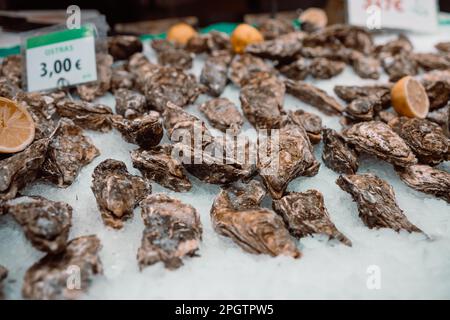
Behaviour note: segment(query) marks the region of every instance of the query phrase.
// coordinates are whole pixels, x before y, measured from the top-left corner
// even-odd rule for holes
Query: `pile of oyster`
[[[165,194],[152,194],[151,184],[156,183],[175,192],[189,192],[192,186],[191,177],[223,187],[211,207],[211,223],[218,234],[230,238],[246,252],[273,256],[286,255],[295,258],[302,256],[295,240],[314,234],[323,234],[348,246],[352,245],[351,239],[339,231],[331,219],[321,191],[287,192],[289,183],[300,176],[310,177],[319,173],[321,161],[314,154],[315,145],[323,144],[322,162],[340,175],[335,183],[357,202],[359,216],[368,228],[390,228],[397,231],[422,232],[399,206],[392,187],[376,175],[357,173],[362,154],[367,154],[393,165],[400,179],[411,188],[450,202],[450,174],[437,166],[450,159],[449,121],[450,97],[450,44],[438,43],[436,53],[415,53],[412,43],[403,35],[383,45],[375,45],[372,34],[362,28],[345,25],[334,25],[310,32],[284,28],[266,41],[248,46],[245,53],[239,55],[232,52],[228,35],[216,32],[195,36],[184,46],[165,40],[155,40],[151,45],[157,56],[157,61],[151,61],[143,54],[140,40],[130,36],[116,36],[109,40],[109,54],[97,54],[98,82],[78,86],[70,95],[67,91],[28,93],[21,91],[22,62],[19,55],[4,58],[0,71],[0,95],[14,100],[30,111],[36,126],[36,140],[21,153],[0,156],[0,215],[11,215],[22,228],[26,237],[36,249],[47,254],[27,270],[24,280],[23,297],[35,299],[75,298],[88,287],[93,276],[103,272],[99,254],[101,242],[94,234],[68,239],[73,211],[70,205],[40,197],[21,195],[21,189],[40,180],[63,189],[74,183],[81,170],[101,153],[84,131],[91,130],[106,133],[116,129],[127,142],[137,146],[130,155],[134,167],[140,171],[141,176],[131,175],[123,161],[108,158],[95,168],[90,186],[97,202],[98,212],[106,227],[120,229],[139,207],[145,226],[137,258],[140,269],[161,261],[169,270],[181,267],[188,257],[197,257],[202,237],[202,224],[195,208]],[[426,119],[400,117],[391,111],[391,82],[362,86],[336,86],[334,90],[339,99],[307,82],[308,77],[329,79],[341,73],[349,65],[360,78],[378,79],[383,69],[393,82],[406,75],[420,76],[430,101],[431,111]],[[258,130],[278,129],[278,145],[269,147],[268,156],[249,162],[251,147],[248,141],[238,146],[245,119]],[[298,110],[289,112],[284,109],[284,98],[287,93],[316,108],[316,114]],[[210,99],[198,107],[207,120],[203,121],[182,108],[195,103],[200,94],[210,95]],[[240,89],[240,108],[221,95],[229,82]],[[340,132],[322,126],[321,114],[341,117],[343,127]],[[205,55],[206,59],[199,79],[189,73],[195,55]],[[75,265],[82,278],[78,286],[67,286],[68,271]],[[116,99],[115,112],[109,107],[94,101],[110,91]],[[267,195],[273,199],[271,209],[261,205]],[[223,136],[213,136],[211,126],[223,132]],[[0,266],[0,284],[8,273]],[[165,133],[170,143],[160,144]],[[238,147],[244,151],[238,156],[235,151]],[[271,145],[268,138],[259,142]]]

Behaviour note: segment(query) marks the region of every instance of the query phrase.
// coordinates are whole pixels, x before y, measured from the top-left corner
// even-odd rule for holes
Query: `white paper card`
[[[95,39],[92,29],[88,27],[83,27],[80,29],[74,29],[61,31],[27,39],[26,44],[26,60],[27,90],[31,92],[41,90],[47,90],[89,82],[97,80],[95,48]]]
[[[372,29],[398,29],[414,31],[418,32],[431,33],[436,31],[438,27],[438,7],[437,0],[347,0],[348,22],[355,25],[362,26]]]

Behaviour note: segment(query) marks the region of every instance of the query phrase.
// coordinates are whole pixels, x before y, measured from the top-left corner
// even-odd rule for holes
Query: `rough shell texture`
[[[268,40],[258,43],[248,45],[245,49],[245,52],[262,58],[267,59],[282,61],[293,61],[300,51],[302,44],[302,40],[305,34],[301,32],[293,32],[281,36],[276,38],[272,40]]]
[[[202,227],[199,216],[195,208],[180,201],[163,194],[155,194],[148,197],[141,202],[142,212],[142,217],[144,221],[145,227],[143,234],[141,246],[138,250],[137,257],[140,269],[158,262],[163,262],[166,268],[171,269],[175,269],[183,265],[183,259],[187,256],[193,257],[197,255],[202,236]]]
[[[8,274],[8,270],[6,268],[1,265],[0,266],[0,300],[4,299],[3,287],[3,283],[6,278],[7,278]]]
[[[36,180],[37,177],[44,161],[47,150],[50,140],[48,139],[42,139],[37,141],[36,141],[23,151],[0,161],[0,200],[9,200],[15,198],[18,192],[28,184]]]
[[[27,238],[32,244],[37,249],[48,253],[55,254],[62,252],[66,247],[71,225],[72,211],[72,207],[64,202],[56,202],[40,197],[22,197],[11,200],[6,203],[6,212],[12,215],[17,222],[21,225]]]
[[[351,144],[355,146],[357,150],[368,153],[393,164],[403,167],[416,164],[417,160],[414,154],[402,138],[397,134],[386,124],[380,121],[370,121],[358,123],[344,130],[343,133],[344,138]]]
[[[289,93],[300,100],[317,108],[326,114],[331,115],[336,115],[341,114],[344,108],[340,105],[338,101],[329,95],[324,91],[308,83],[301,81],[285,80],[286,87],[287,93]]]
[[[283,19],[273,19],[269,18],[263,20],[258,26],[259,31],[263,34],[264,39],[269,40],[278,38],[280,36],[290,33],[294,31],[294,27],[292,25],[289,20]]]
[[[100,240],[94,235],[77,237],[69,242],[65,251],[57,255],[48,254],[28,269],[25,275],[22,293],[25,298],[32,299],[74,299],[80,296],[83,292],[87,290],[92,281],[94,276],[103,272],[101,261],[98,255],[101,247]]]
[[[321,117],[317,115],[312,113],[306,112],[300,109],[296,109],[298,110],[288,112],[288,121],[291,121],[296,124],[303,126],[307,134],[309,139],[312,144],[316,144],[320,142],[322,138],[322,121]]]
[[[351,241],[339,231],[331,220],[328,212],[325,206],[323,196],[318,190],[309,190],[305,192],[294,192],[290,193],[278,200],[273,200],[273,207],[276,212],[282,216],[291,234],[299,239],[313,234],[324,234],[333,239],[337,239],[346,245],[351,246]]]
[[[131,152],[131,157],[134,167],[140,170],[144,177],[149,180],[157,183],[169,189],[179,192],[186,192],[191,189],[192,185],[185,173],[185,171],[180,160],[172,156],[172,152],[173,148],[172,145],[165,144],[146,150],[135,150]]]
[[[420,163],[432,165],[436,165],[442,162],[450,159],[450,141],[440,126],[428,120],[424,119],[400,117],[390,121],[389,124],[393,129],[406,143],[416,155]]]
[[[116,160],[108,159],[99,164],[94,170],[92,184],[91,188],[96,198],[98,207],[105,224],[118,229],[122,228],[124,220],[132,216],[134,209],[142,199],[146,197],[151,192],[151,188],[150,184],[140,177],[129,174],[124,163]]]
[[[359,164],[358,157],[354,149],[348,145],[340,134],[335,131],[331,129],[323,129],[323,139],[324,145],[323,149],[322,158],[326,166],[334,171],[338,173],[351,174],[355,174],[358,169]]]
[[[201,86],[197,82],[194,76],[186,73],[179,69],[168,67],[160,67],[146,79],[145,93],[148,105],[159,111],[163,111],[169,101],[181,107],[185,106],[194,102],[203,90]]]
[[[288,64],[284,64],[279,67],[279,71],[285,76],[290,79],[295,80],[304,80],[309,74],[309,65],[306,59],[305,59],[301,57]]]
[[[163,128],[159,113],[155,111],[150,111],[149,113],[130,119],[126,119],[119,115],[114,116],[111,118],[113,127],[119,131],[127,142],[138,145],[142,148],[147,149],[159,144],[163,136]]]
[[[62,118],[59,123],[56,131],[50,142],[44,164],[43,164],[41,173],[46,180],[55,184],[60,187],[67,187],[73,183],[81,169],[99,155],[99,151],[92,142],[90,138],[83,135],[83,130],[72,122],[70,119]]]
[[[383,106],[390,104],[391,99],[390,94],[392,85],[386,85],[377,85],[355,86],[345,86],[339,85],[334,87],[334,91],[338,97],[345,101],[349,103],[355,100],[365,97],[372,96],[376,95],[382,97],[382,102]]]
[[[11,84],[17,87],[21,88],[22,84],[22,69],[23,71],[22,65],[23,63],[21,55],[12,55],[5,57],[2,61],[0,68],[0,75],[4,76]]]
[[[237,186],[232,185],[227,188],[222,190],[216,198],[211,209],[211,216],[214,229],[220,234],[230,238],[245,251],[255,254],[267,254],[272,256],[285,255],[298,258],[302,255],[297,248],[295,243],[287,230],[281,217],[271,210],[259,207],[261,201],[264,194],[262,186],[254,182],[247,186],[238,184]]]
[[[277,146],[272,145],[272,141],[268,140],[267,144],[269,144],[271,152],[265,157],[259,158],[258,169],[263,181],[273,199],[278,199],[283,196],[290,181],[300,176],[313,176],[317,174],[320,166],[320,164],[315,158],[312,146],[308,138],[305,129],[301,125],[289,124],[280,129],[279,134],[279,141],[274,143],[279,145],[276,151]]]
[[[118,114],[128,119],[131,119],[142,115],[148,111],[147,102],[145,96],[135,91],[122,88],[115,91],[116,111]]]
[[[229,78],[235,85],[239,87],[249,78],[251,78],[254,73],[263,72],[273,73],[274,71],[273,67],[265,63],[263,59],[249,54],[245,54],[241,55],[236,55],[233,59],[230,65],[229,72]]]
[[[403,182],[415,190],[441,198],[450,203],[450,173],[425,165],[414,165],[404,168],[397,168],[397,172]]]
[[[111,123],[110,118],[113,113],[110,107],[100,104],[96,105],[81,101],[73,101],[65,100],[57,103],[57,111],[60,116],[69,118],[76,124],[84,129],[106,132],[111,131]]]
[[[138,37],[129,35],[118,35],[111,37],[109,37],[108,42],[108,50],[110,55],[116,60],[123,60],[127,59],[135,53],[142,51],[143,47],[142,43]]]
[[[221,95],[225,88],[227,84],[228,80],[228,68],[232,58],[231,53],[227,51],[219,51],[210,55],[206,60],[200,75],[200,82],[208,88],[208,93],[213,96],[217,97]]]
[[[329,79],[341,73],[344,69],[346,65],[342,62],[337,61],[333,61],[325,58],[315,58],[310,63],[308,68],[309,72],[314,78],[319,79]]]
[[[394,190],[388,183],[372,174],[357,174],[353,175],[341,175],[336,182],[341,189],[349,193],[357,204],[360,217],[369,228],[390,228],[396,231],[405,230],[409,232],[421,232],[421,230],[411,223],[404,214],[396,202]]]
[[[240,131],[241,127],[243,124],[243,117],[236,107],[236,105],[226,98],[217,98],[208,101],[202,104],[199,109],[205,116],[209,121],[213,127],[225,132],[236,134]]]
[[[240,92],[240,99],[242,108],[245,115],[251,124],[257,128],[264,128],[268,129],[277,128],[280,126],[282,108],[284,99],[285,89],[284,83],[269,73],[260,73],[255,73],[243,86]]]

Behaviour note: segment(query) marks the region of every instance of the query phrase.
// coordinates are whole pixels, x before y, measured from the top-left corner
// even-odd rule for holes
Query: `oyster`
[[[450,104],[447,105],[447,106],[434,111],[429,113],[426,119],[433,122],[436,123],[442,127],[446,136],[450,138]]]
[[[355,73],[360,77],[364,79],[379,79],[380,75],[380,69],[381,65],[380,60],[371,56],[368,56],[362,53],[357,51],[353,51],[350,56],[351,64]]]
[[[160,70],[161,66],[150,63],[147,57],[142,53],[134,53],[130,58],[127,65],[127,69],[133,76],[135,80],[135,88],[141,92],[141,93],[145,93],[145,88],[149,79],[152,75],[156,73]]]
[[[381,97],[381,104],[385,107],[389,107],[391,100],[390,92],[391,92],[392,85],[388,85],[377,85],[355,86],[335,86],[334,91],[338,97],[345,101],[349,103],[355,100],[366,97],[373,96],[377,96]]]
[[[337,100],[330,96],[324,91],[308,83],[301,81],[285,80],[286,87],[287,93],[291,94],[298,99],[317,108],[326,114],[331,115],[337,115],[341,113],[344,109]]]
[[[396,231],[405,230],[409,232],[423,232],[410,222],[399,207],[396,202],[394,190],[387,182],[372,174],[356,174],[354,175],[341,175],[336,182],[341,189],[349,193],[357,204],[360,217],[368,228],[390,228]]]
[[[186,45],[185,49],[191,52],[198,53],[211,53],[216,51],[225,50],[231,51],[231,45],[229,36],[226,33],[214,30],[204,34],[199,34],[191,38]]]
[[[94,100],[95,98],[103,96],[111,87],[112,69],[113,59],[112,55],[100,53],[96,55],[97,65],[97,81],[92,83],[77,85],[77,91],[81,99],[90,102]]]
[[[362,97],[352,101],[345,109],[344,112],[345,116],[352,120],[356,122],[363,121],[368,121],[373,120],[376,114],[383,109],[382,101],[382,97],[376,94],[371,96]]]
[[[309,72],[314,78],[319,79],[330,79],[336,76],[341,73],[344,69],[346,65],[345,63],[338,61],[334,61],[324,58],[316,58],[311,61],[308,67]]]
[[[95,147],[90,138],[83,135],[83,130],[72,122],[70,119],[62,118],[54,135],[50,142],[45,160],[42,166],[41,174],[44,178],[60,187],[66,187],[71,185],[74,181],[82,167],[88,164],[100,154],[99,150]]]
[[[397,172],[401,180],[410,187],[418,191],[441,198],[450,203],[450,173],[425,165],[415,165],[404,168],[397,168]]]
[[[288,121],[291,121],[296,124],[302,126],[305,130],[308,136],[309,140],[312,144],[316,144],[320,142],[322,138],[322,120],[319,116],[312,113],[306,112],[303,110],[299,109],[294,111],[289,111],[288,116]]]
[[[346,245],[351,246],[351,241],[343,234],[339,231],[331,220],[328,212],[325,206],[323,196],[318,190],[309,190],[305,192],[295,192],[289,193],[281,199],[273,201],[273,207],[276,212],[282,216],[291,234],[299,239],[314,234],[324,234],[333,239],[337,239]]]
[[[126,89],[119,89],[114,93],[116,104],[116,112],[127,119],[132,119],[136,117],[141,116],[148,111],[147,102],[145,96],[135,91],[130,90]]]
[[[301,57],[296,60],[288,64],[281,65],[278,70],[285,76],[290,79],[295,80],[302,80],[306,79],[309,74],[309,66],[308,62],[303,58]]]
[[[228,81],[228,67],[230,63],[232,58],[231,54],[227,51],[216,51],[207,58],[206,60],[200,76],[200,82],[208,88],[208,93],[213,96],[217,97],[221,95],[225,88]]]
[[[0,300],[4,299],[3,286],[3,281],[7,278],[8,274],[8,270],[4,267],[1,264],[0,266]]]
[[[111,56],[116,60],[123,60],[127,59],[135,53],[143,51],[143,47],[142,43],[138,37],[130,35],[116,35],[108,38],[108,51]]]
[[[224,188],[216,198],[211,209],[211,214],[215,230],[220,234],[230,237],[240,246],[248,252],[257,254],[262,253],[274,256],[281,254],[288,255],[298,258],[300,254],[287,232],[282,221],[273,211],[259,207],[262,200],[265,195],[265,191],[259,182],[253,180],[246,184],[241,182],[237,182]],[[270,238],[262,235],[264,234],[272,236]]]
[[[248,45],[245,49],[245,52],[264,59],[268,59],[286,62],[287,61],[293,61],[300,51],[302,44],[302,40],[304,37],[304,32],[292,32],[278,37],[272,40],[268,40],[258,43]]]
[[[116,115],[111,118],[113,127],[119,131],[127,142],[139,145],[142,148],[147,149],[159,144],[163,136],[163,128],[159,113],[155,111],[150,111],[150,112],[132,119],[126,119],[119,115]]]
[[[450,42],[440,42],[435,45],[436,49],[437,49],[442,52],[445,53],[450,53]]]
[[[94,235],[75,238],[67,244],[66,250],[57,255],[48,254],[28,269],[25,275],[22,291],[24,297],[30,299],[74,299],[79,297],[83,292],[87,290],[92,281],[93,276],[99,274],[103,273],[101,261],[98,254],[101,247],[100,240]],[[71,280],[74,276],[81,280],[79,282]]]
[[[173,67],[183,69],[190,69],[192,66],[194,55],[191,53],[185,50],[175,43],[165,39],[157,39],[152,41],[151,45],[157,54],[158,62],[160,65]]]
[[[446,57],[442,55],[433,53],[414,53],[412,56],[415,62],[422,68],[426,71],[437,70],[443,70],[450,69],[450,61],[449,57]]]
[[[120,67],[113,67],[112,69],[111,84],[111,91],[115,93],[116,93],[117,90],[122,89],[127,89],[131,90],[135,86],[135,82],[136,78],[134,74],[124,69],[123,65]]]
[[[17,193],[29,183],[35,181],[44,162],[50,139],[46,138],[47,139],[41,139],[36,141],[21,152],[13,155],[0,161],[0,201],[10,200],[16,197]]]
[[[17,87],[20,88],[22,87],[22,77],[23,63],[21,55],[12,55],[5,57],[2,61],[0,68],[0,74],[8,80],[8,82]]]
[[[270,152],[268,158],[259,158],[258,168],[264,183],[273,199],[280,199],[284,194],[289,183],[294,179],[300,176],[313,176],[317,174],[320,166],[320,164],[315,158],[312,146],[310,142],[303,126],[289,123],[279,130],[278,150],[274,149],[278,147],[270,145]]]
[[[262,72],[273,73],[274,69],[270,66],[264,62],[264,60],[258,57],[248,54],[244,54],[242,55],[236,55],[233,59],[230,65],[229,72],[228,76],[235,85],[239,87],[249,78],[250,78],[256,73]]]
[[[393,129],[406,143],[416,155],[420,163],[432,165],[437,165],[443,161],[450,160],[450,142],[440,126],[432,122],[425,119],[399,117],[401,118],[396,118],[389,122],[389,124]]]
[[[301,254],[285,226],[282,218],[272,211],[268,209],[259,207],[261,201],[265,194],[263,187],[256,181],[252,181],[247,184],[237,182],[223,189],[215,199],[211,209],[211,217],[214,229],[219,234],[230,238],[245,251],[254,254],[267,254],[272,256],[285,255],[295,258],[299,258]]]
[[[240,130],[243,124],[243,118],[241,114],[238,110],[234,103],[232,103],[229,99],[225,98],[217,98],[208,101],[202,104],[199,109],[205,116],[208,119],[212,126],[224,132],[230,132],[233,134],[237,134]]]
[[[181,107],[185,106],[194,102],[204,89],[197,83],[195,78],[193,75],[184,73],[182,70],[170,67],[160,67],[146,79],[145,93],[148,105],[159,111],[163,111],[165,109],[167,102],[171,102]]]
[[[140,177],[129,174],[125,165],[122,161],[107,159],[98,165],[95,169],[92,176],[93,178],[91,188],[96,198],[98,207],[101,213],[102,218],[105,224],[114,228],[119,229],[123,227],[123,221],[132,215],[134,209],[142,199],[146,197],[151,192],[151,188],[150,184]]]
[[[215,184],[223,184],[251,177],[255,172],[255,166],[250,160],[250,146],[248,141],[242,141],[234,136],[225,136],[221,139],[213,137],[207,128],[205,124],[196,117],[186,112],[181,108],[168,102],[164,115],[164,125],[170,138],[174,144],[175,151],[172,152],[178,156],[181,155],[182,162],[187,171],[204,182]]]
[[[355,146],[357,150],[371,154],[372,154],[381,159],[398,166],[405,167],[411,165],[416,164],[417,160],[414,154],[404,140],[386,124],[380,121],[370,121],[355,124],[343,131],[343,135],[347,142]]]
[[[27,238],[36,249],[52,254],[56,254],[64,251],[67,245],[72,216],[72,207],[64,202],[57,202],[46,199],[42,197],[20,197],[6,202],[6,212],[14,217],[14,218],[21,226]]]
[[[263,34],[264,39],[269,40],[276,39],[280,36],[294,32],[294,28],[288,19],[277,19],[267,18],[260,23],[258,27],[259,31]]]
[[[142,216],[145,226],[143,233],[141,246],[138,250],[137,259],[141,270],[145,267],[162,261],[167,269],[176,269],[183,265],[183,258],[187,256],[196,257],[202,237],[202,227],[200,218],[195,208],[178,200],[163,194],[155,194],[149,196],[141,202]]]
[[[372,36],[368,30],[360,27],[343,24],[333,24],[322,29],[316,32],[311,33],[306,36],[302,44],[307,47],[327,46],[334,45],[341,45],[349,49],[355,50],[367,55],[372,53],[375,47],[373,41]]]
[[[334,171],[338,173],[351,174],[355,174],[359,168],[358,156],[354,149],[346,143],[344,139],[340,134],[335,131],[331,129],[323,129],[323,139],[324,145],[323,149],[322,158],[326,166]]]
[[[284,83],[269,73],[262,72],[260,73],[254,73],[242,87],[240,94],[240,99],[243,112],[251,124],[256,128],[264,128],[268,129],[277,128],[280,126],[282,108],[284,99],[285,89]]]
[[[109,106],[99,104],[95,105],[84,101],[74,101],[64,100],[57,103],[57,111],[60,116],[69,118],[77,125],[85,129],[106,132],[111,131],[111,117],[113,113]]]
[[[21,91],[20,88],[14,85],[5,77],[0,77],[0,97],[4,97],[11,100],[15,97],[17,93]],[[0,73],[1,75],[1,71],[0,69]]]
[[[390,81],[395,82],[406,76],[413,76],[418,74],[418,65],[416,61],[412,58],[411,54],[406,53],[403,53],[392,56],[387,56],[382,59],[382,65],[385,71],[389,76]]]
[[[186,192],[190,190],[192,186],[180,161],[172,156],[173,146],[165,143],[164,145],[157,146],[148,150],[135,150],[131,152],[131,157],[134,167],[140,170],[144,178],[148,179],[177,192]]]
[[[447,105],[450,100],[450,82],[440,81],[436,81],[434,82],[430,82],[425,84],[425,89],[430,102],[429,110],[435,110],[443,107]]]

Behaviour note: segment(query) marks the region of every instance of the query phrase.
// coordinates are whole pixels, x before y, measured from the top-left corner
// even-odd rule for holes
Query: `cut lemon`
[[[411,76],[406,76],[398,81],[391,90],[391,98],[392,104],[396,112],[400,115],[412,118],[414,117],[424,119],[428,114],[430,103],[425,89],[422,84]]]
[[[197,35],[196,31],[193,27],[186,23],[177,23],[170,28],[167,33],[167,39],[174,42],[184,45],[193,37]]]
[[[235,29],[231,35],[230,39],[234,52],[239,53],[243,53],[247,45],[263,42],[264,40],[263,36],[257,29],[252,26],[248,24],[239,24]]]
[[[0,153],[15,153],[23,150],[34,140],[35,132],[35,126],[32,118],[25,108],[8,99],[0,97]]]
[[[310,8],[304,11],[303,11],[299,17],[300,22],[304,23],[305,22],[309,23],[313,25],[318,28],[323,28],[327,26],[328,22],[327,13],[326,15],[325,11],[319,8]]]

